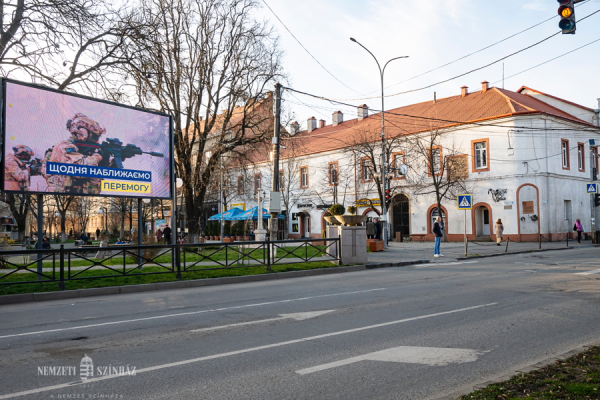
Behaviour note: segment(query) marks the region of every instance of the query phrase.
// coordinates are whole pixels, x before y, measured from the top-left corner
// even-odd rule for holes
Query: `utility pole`
[[[279,161],[280,145],[281,109],[281,91],[282,87],[280,83],[276,83],[274,97],[275,112],[274,121],[274,135],[272,141],[273,167],[272,180],[272,185],[269,204],[269,212],[271,213],[271,217],[269,221],[270,240],[277,240],[278,230],[278,216],[281,209],[281,195],[279,185]]]

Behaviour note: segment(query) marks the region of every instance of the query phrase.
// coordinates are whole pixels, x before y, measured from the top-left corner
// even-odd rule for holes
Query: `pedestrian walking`
[[[101,233],[99,228],[97,228],[96,231],[96,240],[99,240],[100,236],[100,232]]]
[[[443,228],[441,223],[442,219],[438,216],[435,222],[434,221],[433,232],[435,235],[434,256],[435,257],[442,257],[444,256],[440,253],[441,239],[443,236]]]
[[[577,232],[577,241],[580,245],[581,241],[582,233],[584,232],[584,228],[582,224],[581,223],[580,219],[576,219],[573,229],[573,230]]]
[[[374,226],[375,224],[376,232],[375,237],[377,240],[381,240],[382,226],[381,222],[380,224],[378,217],[373,220],[375,221]]]
[[[168,224],[167,224],[163,231],[163,236],[167,245],[171,243],[171,239],[172,231]]]
[[[156,232],[156,242],[160,244],[162,239],[163,233],[163,231],[159,228]]]
[[[500,246],[500,244],[503,238],[503,232],[504,228],[501,219],[498,219],[495,226],[495,232],[496,236],[497,246]]]
[[[374,222],[370,219],[369,220],[366,224],[366,228],[367,238],[370,239],[374,239],[376,235],[376,227]]]

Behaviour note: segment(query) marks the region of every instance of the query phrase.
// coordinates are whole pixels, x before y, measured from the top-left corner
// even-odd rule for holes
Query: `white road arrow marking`
[[[600,273],[600,270],[594,270],[592,271],[588,271],[576,273],[575,274],[581,275],[585,275],[596,274]]]
[[[444,366],[453,363],[459,363],[472,362],[477,360],[477,356],[486,352],[468,349],[444,348],[418,347],[400,346],[360,356],[350,358],[296,371],[299,374],[304,375],[366,360],[375,361],[405,363],[423,364],[433,366]]]
[[[191,332],[199,332],[212,331],[216,330],[242,326],[254,324],[263,323],[282,320],[287,319],[293,319],[299,321],[320,316],[321,315],[335,311],[336,310],[325,310],[323,311],[307,312],[287,314],[280,314],[279,313],[280,317],[240,323],[218,326],[199,329],[191,330]]]
[[[413,317],[366,326],[313,336],[276,343],[216,354],[149,367],[136,369],[136,376],[144,373],[182,366],[200,362],[223,358],[263,350],[316,340],[358,332],[410,322],[445,315],[449,315],[496,305],[499,303],[495,302],[493,303],[483,304],[464,308]],[[84,384],[83,380],[39,388],[1,395],[0,400],[13,398],[21,396],[40,393],[58,389],[69,388]],[[116,374],[86,379],[86,384],[122,377]]]

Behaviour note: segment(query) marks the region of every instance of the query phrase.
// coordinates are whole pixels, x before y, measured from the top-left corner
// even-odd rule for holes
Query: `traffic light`
[[[391,191],[390,189],[386,189],[385,194],[385,200],[386,208],[390,208],[389,207],[391,203],[392,196]]]
[[[595,207],[596,207],[600,206],[600,194],[596,193],[595,195],[594,193],[594,203]]]
[[[562,31],[563,34],[574,34],[576,29],[575,10],[574,0],[558,0],[560,6],[558,10],[558,13],[561,18],[559,22],[559,27]]]

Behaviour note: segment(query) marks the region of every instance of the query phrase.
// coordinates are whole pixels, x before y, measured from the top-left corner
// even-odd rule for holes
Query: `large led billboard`
[[[171,198],[171,166],[172,150],[170,117],[166,115],[8,80],[3,80],[3,151],[2,164],[4,172],[3,189],[10,192],[155,198]]]

